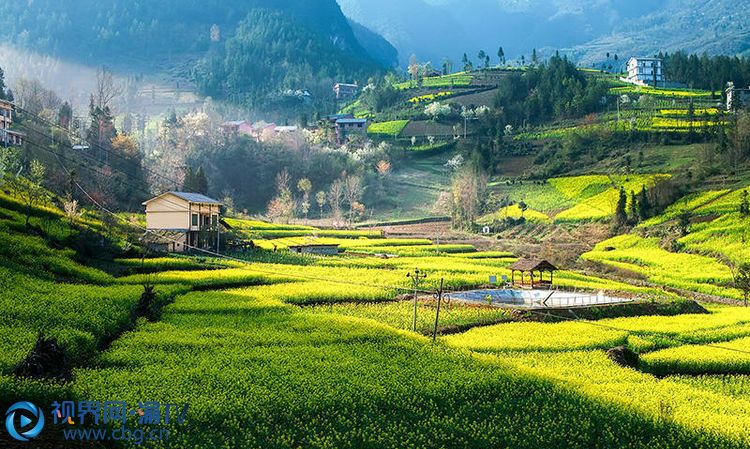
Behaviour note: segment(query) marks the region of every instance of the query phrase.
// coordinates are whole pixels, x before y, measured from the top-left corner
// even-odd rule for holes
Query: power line
[[[97,200],[73,177],[71,172],[63,161],[65,157],[56,152],[28,140],[27,143],[53,155],[57,160],[63,170],[77,187],[91,203],[103,211],[130,226],[138,229],[148,234],[155,235],[166,240],[184,245],[186,248],[218,258],[234,261],[247,266],[250,271],[277,276],[319,281],[338,284],[405,291],[415,291],[408,287],[347,281],[327,278],[267,270],[258,269],[250,266],[250,262],[243,259],[225,255],[217,252],[191,245],[170,237],[157,235],[154,231],[136,224],[128,221],[107,208]],[[419,290],[419,293],[432,294],[433,291]],[[101,174],[94,169],[83,166],[86,168]],[[122,173],[126,176],[129,174]]]

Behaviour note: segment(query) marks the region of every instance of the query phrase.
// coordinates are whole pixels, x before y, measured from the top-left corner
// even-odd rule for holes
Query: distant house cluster
[[[221,123],[220,128],[226,136],[247,136],[259,142],[266,142],[275,141],[279,138],[286,139],[294,139],[302,137],[303,128],[296,126],[282,126],[261,121],[253,123],[246,120],[232,120]],[[322,127],[332,129],[337,143],[344,144],[353,136],[367,136],[368,120],[363,118],[358,118],[348,112],[347,114],[334,114],[322,117],[318,123],[305,127],[304,130],[314,131]],[[350,100],[355,98],[360,90],[358,84],[337,83],[332,87],[337,100]]]
[[[297,134],[300,130],[298,126],[278,126],[272,123],[259,122],[252,124],[244,120],[223,122],[220,126],[223,132],[228,135],[243,135],[248,136],[259,142],[266,141],[274,137],[281,135]]]
[[[663,63],[662,59],[656,58],[631,57],[627,64],[627,76],[626,81],[635,84],[646,86],[648,85],[655,86],[663,85],[665,80],[663,72]]]
[[[0,142],[5,147],[22,145],[24,140],[24,134],[10,129],[12,124],[15,107],[13,103],[4,100],[0,100]]]

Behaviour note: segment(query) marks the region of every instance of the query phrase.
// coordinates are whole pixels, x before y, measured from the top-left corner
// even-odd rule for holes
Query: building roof
[[[148,200],[143,203],[144,206],[151,202],[170,194],[182,199],[191,203],[203,204],[222,205],[220,201],[213,199],[202,194],[194,193],[182,192],[170,191]]]
[[[336,86],[341,87],[347,87],[358,88],[358,86],[357,84],[345,83],[337,83],[333,86],[336,87]]]
[[[528,272],[531,271],[556,271],[559,269],[549,262],[545,260],[541,259],[535,259],[521,258],[516,262],[509,267],[511,270],[524,271]]]
[[[248,123],[244,120],[240,120],[236,121],[227,121],[221,124],[220,126],[226,127],[233,126],[240,126],[243,124]]]
[[[276,126],[273,131],[280,132],[293,132],[299,130],[298,126]]]
[[[647,57],[638,57],[634,56],[630,58],[630,60],[645,61],[662,61],[662,59],[661,58]]]
[[[15,107],[14,103],[11,102],[6,100],[0,99],[0,105],[13,108],[14,107]]]
[[[336,120],[336,124],[363,124],[367,122],[367,120],[365,119],[349,118],[343,118],[345,119],[340,119]]]
[[[354,115],[350,113],[345,113],[347,114],[334,114],[328,115],[324,117],[325,119],[333,121],[341,119],[350,118],[354,118]]]

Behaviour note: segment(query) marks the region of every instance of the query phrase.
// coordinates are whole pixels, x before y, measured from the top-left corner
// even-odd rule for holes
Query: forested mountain
[[[605,0],[385,0],[374,2],[367,0],[338,0],[345,14],[384,36],[398,48],[402,64],[407,61],[410,54],[415,53],[420,60],[440,63],[445,56],[456,62],[465,53],[473,59],[481,49],[494,57],[499,47],[503,47],[507,59],[515,59],[522,55],[528,57],[533,49],[569,49],[568,54],[586,64],[602,62],[607,52],[622,54],[653,54],[661,50],[734,54],[750,49],[749,14],[746,1],[718,0],[635,0],[627,1]],[[552,50],[541,53],[549,57]]]
[[[86,64],[111,66],[120,71],[148,73],[158,69],[170,70],[177,65],[190,66],[185,61],[203,61],[195,73],[182,72],[182,76],[196,75],[203,92],[214,96],[257,100],[259,90],[269,95],[288,90],[315,91],[319,81],[363,79],[394,62],[395,50],[386,41],[360,26],[356,26],[356,34],[334,0],[242,0],[230,2],[213,0],[35,0],[30,2],[0,2],[0,38],[11,45]],[[374,56],[370,55],[359,40],[372,47]]]
[[[268,9],[255,9],[243,20],[233,35],[224,42],[215,44],[194,72],[201,92],[214,97],[227,98],[242,105],[272,107],[276,106],[293,107],[298,104],[328,98],[332,100],[331,88],[334,82],[364,82],[373,74],[383,68],[361,48],[347,24],[348,33],[335,36],[340,38],[349,35],[347,39],[325,38],[313,29],[296,20],[291,19],[282,12]]]
[[[725,54],[729,55],[747,53],[750,48],[750,11],[747,1],[721,0],[669,0],[660,8],[652,12],[620,23],[609,33],[589,43],[574,47],[573,56],[584,62],[598,62],[604,52],[636,53],[643,55],[652,55],[660,51],[673,52],[679,50],[684,50],[692,53]]]
[[[501,0],[387,0],[376,2],[365,0],[338,0],[344,13],[386,37],[398,48],[402,62],[415,52],[420,59],[439,63],[444,56],[456,61],[465,51],[472,58],[481,48],[493,56],[502,45],[508,58],[530,53],[531,49],[549,46],[561,47],[584,43],[611,32],[620,22],[649,13],[664,4],[665,0],[637,0],[625,2],[602,0],[591,1],[555,0]]]

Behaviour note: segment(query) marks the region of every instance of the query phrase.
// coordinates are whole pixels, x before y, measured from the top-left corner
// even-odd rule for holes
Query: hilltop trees
[[[658,56],[664,59],[664,73],[667,79],[684,83],[694,88],[716,91],[724,88],[727,82],[732,81],[737,86],[750,86],[750,58],[724,55],[715,56],[688,54],[682,50],[671,54],[659,54]]]
[[[547,62],[521,73],[514,73],[501,79],[495,103],[496,108],[504,110],[506,121],[498,125],[504,126],[508,124],[519,127],[525,124],[541,123],[553,119],[582,116],[602,108],[602,99],[608,95],[608,87],[602,83],[587,78],[566,58],[555,55]]]
[[[497,54],[498,58],[498,59],[501,65],[505,65],[506,64],[505,53],[503,47],[499,47]]]

